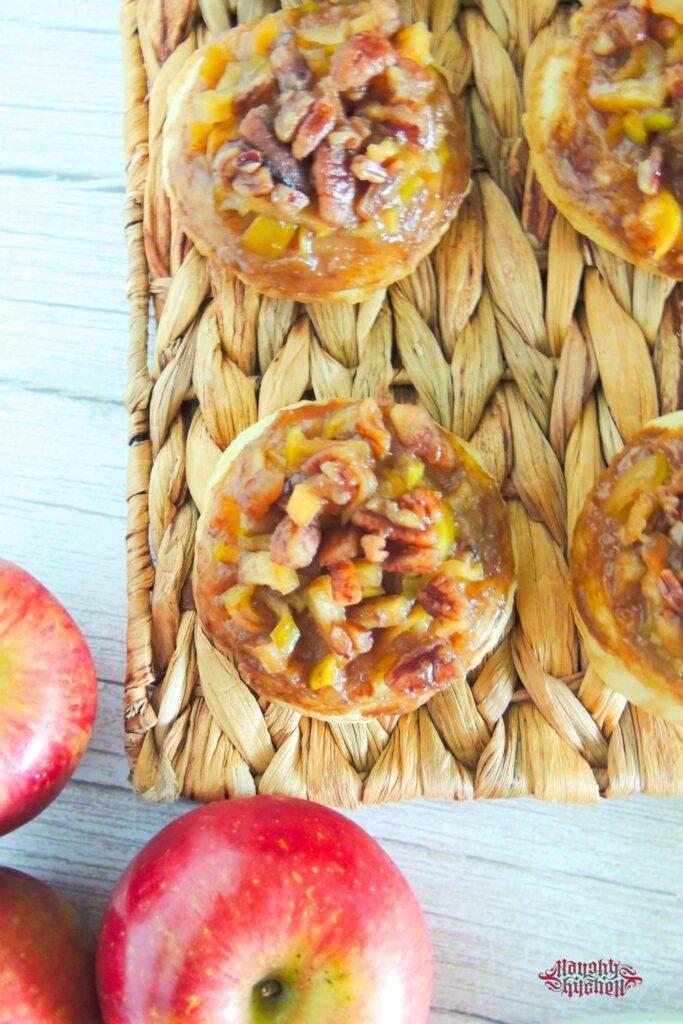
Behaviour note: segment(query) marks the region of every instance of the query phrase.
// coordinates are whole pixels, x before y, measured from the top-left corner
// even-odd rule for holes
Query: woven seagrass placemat
[[[306,307],[262,296],[200,257],[174,222],[160,179],[161,136],[170,84],[187,57],[212,34],[275,8],[269,0],[123,0],[122,19],[126,81],[127,234],[130,297],[128,534],[128,657],[125,702],[126,743],[135,789],[152,799],[215,799],[258,792],[280,792],[343,806],[424,796],[451,799],[532,795],[545,800],[582,801],[640,793],[683,794],[683,730],[651,717],[606,688],[582,657],[565,592],[567,541],[595,475],[646,420],[683,405],[683,287],[633,268],[581,238],[547,201],[532,173],[522,132],[523,78],[555,32],[562,31],[570,9],[549,0],[487,0],[461,7],[457,0],[411,0],[404,4],[408,18],[427,20],[454,91],[466,97],[477,174],[462,212],[435,252],[410,277],[358,306],[317,304]],[[327,725],[258,700],[201,632],[190,590],[194,535],[209,476],[221,449],[255,419],[305,396],[365,396],[389,390],[400,400],[421,400],[436,419],[477,446],[509,502],[519,566],[516,618],[509,634],[473,680],[455,685],[413,714],[361,724]]]

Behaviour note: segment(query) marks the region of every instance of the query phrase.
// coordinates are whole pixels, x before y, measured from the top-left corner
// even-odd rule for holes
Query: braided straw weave
[[[595,475],[646,420],[683,405],[683,287],[633,268],[583,239],[552,209],[531,172],[521,126],[523,78],[569,15],[552,0],[483,0],[461,9],[457,0],[413,0],[407,16],[428,21],[453,90],[466,96],[477,174],[462,212],[437,249],[410,277],[358,306],[295,303],[263,297],[199,256],[174,221],[160,179],[161,136],[170,84],[187,57],[210,35],[273,9],[266,0],[157,0],[123,0],[122,17],[126,79],[127,234],[130,300],[128,533],[128,657],[125,702],[127,749],[136,790],[155,801],[184,796],[203,801],[258,792],[293,794],[340,806],[419,797],[455,799],[533,795],[544,800],[587,801],[638,793],[683,794],[683,731],[627,704],[584,665],[565,592],[567,539]],[[194,535],[209,476],[222,448],[255,419],[305,396],[364,396],[390,390],[402,400],[419,398],[435,418],[477,446],[509,502],[519,568],[517,615],[510,632],[471,683],[460,682],[411,715],[361,724],[328,725],[256,699],[228,660],[213,648],[198,624],[191,588]],[[157,329],[148,351],[150,302]]]

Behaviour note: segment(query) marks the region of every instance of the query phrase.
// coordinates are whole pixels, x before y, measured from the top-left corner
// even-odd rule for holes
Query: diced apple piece
[[[661,107],[666,100],[667,88],[663,74],[637,79],[628,79],[621,81],[596,82],[592,84],[589,90],[589,101],[595,109],[606,112],[625,113],[634,110],[641,110],[651,107]]]
[[[285,672],[287,665],[287,655],[272,641],[250,644],[245,649],[254,657],[258,660],[266,672],[273,673]]]
[[[680,204],[670,191],[663,189],[645,201],[637,215],[639,221],[651,235],[654,249],[653,256],[655,260],[660,259],[669,252],[676,242],[680,234],[683,223],[683,218]]]
[[[316,22],[312,20],[298,26],[296,32],[297,38],[309,44],[325,47],[336,47],[345,41],[347,34],[347,22],[340,18],[332,22],[325,23],[321,20]]]
[[[369,590],[377,591],[382,585],[382,567],[380,563],[372,563],[363,559],[361,559],[353,562],[357,580],[363,590],[364,596],[369,596],[367,592]]]
[[[297,469],[303,461],[324,448],[330,443],[326,440],[321,438],[308,438],[300,427],[292,427],[288,431],[285,442],[285,458],[288,467]]]
[[[213,124],[208,124],[201,122],[196,122],[192,124],[190,131],[190,148],[194,151],[202,152],[206,150],[208,141],[213,128]]]
[[[480,562],[472,561],[466,561],[459,559],[448,559],[441,567],[441,571],[450,578],[458,582],[467,581],[481,581],[484,577],[483,567]]]
[[[233,112],[233,97],[232,92],[228,91],[207,90],[198,94],[194,101],[194,110],[198,121],[212,125],[231,120]]]
[[[345,621],[345,611],[343,606],[339,605],[334,601],[330,577],[325,575],[313,581],[305,590],[305,595],[308,607],[314,620],[326,637],[328,637],[332,626]]]
[[[238,560],[239,552],[234,546],[230,545],[224,541],[220,541],[215,545],[213,556],[215,561],[219,561],[227,564],[234,563]]]
[[[442,501],[442,514],[437,520],[435,524],[435,528],[437,536],[437,546],[442,558],[447,559],[451,552],[455,538],[456,532],[453,510],[450,506]]]
[[[405,620],[411,608],[411,601],[403,595],[386,595],[369,599],[349,611],[349,616],[352,621],[368,629],[383,628],[397,625]]]
[[[284,254],[297,231],[297,225],[278,220],[262,215],[258,215],[242,235],[242,244],[248,250],[267,259],[277,259]]]
[[[251,599],[254,589],[253,585],[236,584],[227,590],[223,596],[223,600],[226,607],[230,609],[236,607],[243,601]]]
[[[400,55],[425,65],[431,61],[431,33],[424,22],[418,21],[409,26],[402,29],[398,32],[395,41],[395,46]]]
[[[644,111],[641,116],[643,125],[648,132],[657,132],[666,131],[672,128],[675,122],[675,115],[672,108],[658,108]]]
[[[683,25],[683,5],[680,0],[650,0],[649,4],[650,8],[654,13],[662,16],[671,18],[679,24]]]
[[[299,585],[299,579],[295,570],[272,562],[267,551],[247,552],[241,555],[238,574],[240,583],[267,586],[282,594],[287,594],[297,589]]]
[[[281,30],[279,19],[275,13],[270,13],[261,19],[256,25],[253,31],[254,37],[255,52],[259,55],[264,57],[269,54]]]
[[[343,681],[343,670],[337,658],[334,654],[328,654],[314,665],[310,673],[308,683],[310,689],[315,691],[329,687],[339,687]]]
[[[420,605],[415,605],[402,623],[394,627],[388,628],[383,636],[386,643],[390,642],[398,636],[408,631],[412,631],[418,635],[423,635],[427,631],[434,621],[431,615]]]
[[[314,490],[306,483],[297,483],[287,504],[287,514],[299,526],[307,526],[323,507],[324,503],[322,498],[315,494]]]
[[[240,62],[233,60],[226,68],[218,84],[218,89],[227,92],[232,92],[240,81],[242,77],[244,65]]]
[[[399,154],[400,150],[398,143],[394,140],[387,138],[378,143],[372,143],[368,145],[366,152],[368,158],[379,163],[382,163],[387,160],[391,159]]]
[[[201,74],[203,79],[210,88],[214,88],[220,80],[224,73],[229,58],[229,54],[223,46],[215,44],[207,46],[201,69]]]
[[[313,491],[309,484],[300,483],[295,485],[286,507],[287,515],[299,526],[307,526],[319,513],[323,506],[323,499]]]
[[[356,428],[358,415],[355,405],[347,408],[343,408],[332,414],[327,421],[323,431],[326,438],[335,439],[346,433],[353,432]]]
[[[270,634],[273,641],[278,648],[289,658],[296,645],[300,636],[300,631],[288,607],[282,614],[278,623]]]
[[[242,628],[253,633],[260,633],[265,625],[263,616],[253,604],[252,599],[255,587],[251,585],[236,584],[225,592],[223,596],[223,601],[232,619]]]
[[[648,132],[645,127],[642,115],[638,112],[633,110],[622,117],[621,126],[624,134],[636,145],[645,145],[648,140]]]
[[[631,504],[641,492],[651,493],[656,487],[665,483],[670,474],[670,466],[665,456],[659,451],[645,457],[627,470],[617,479],[606,505],[606,509],[610,514],[615,515]]]

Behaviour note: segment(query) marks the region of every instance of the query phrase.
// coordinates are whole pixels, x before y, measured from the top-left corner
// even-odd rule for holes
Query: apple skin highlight
[[[97,675],[88,647],[75,622],[45,587],[23,570],[9,562],[0,560],[0,836],[10,832],[36,816],[55,798],[73,773],[89,742],[97,708]]]
[[[137,856],[118,883],[105,916],[99,943],[98,984],[106,1024],[288,1024],[427,1024],[433,975],[431,942],[421,910],[405,878],[375,841],[348,819],[322,806],[291,798],[262,796],[212,804],[187,814],[160,832]]]

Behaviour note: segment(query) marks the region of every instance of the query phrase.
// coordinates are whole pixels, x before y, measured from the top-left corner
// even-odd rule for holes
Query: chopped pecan
[[[385,562],[388,556],[388,552],[386,546],[386,535],[381,534],[367,533],[361,537],[360,543],[364,554],[368,561],[376,564]]]
[[[357,557],[360,552],[360,531],[352,525],[346,525],[332,530],[323,537],[318,554],[318,560],[321,566],[328,566],[338,562],[345,562]]]
[[[342,125],[329,135],[329,142],[334,146],[340,146],[352,152],[358,150],[362,144],[370,135],[370,130],[368,122],[363,118],[352,116]]]
[[[683,617],[683,582],[680,577],[672,570],[667,568],[661,574],[659,582],[659,589],[665,603],[670,608],[679,616]]]
[[[241,507],[249,519],[256,521],[264,517],[273,504],[277,502],[284,489],[285,481],[285,476],[282,472],[266,468],[261,468],[231,481],[228,487],[228,493]]]
[[[433,616],[458,622],[462,621],[467,618],[468,604],[463,584],[457,582],[446,575],[442,573],[437,575],[426,584],[420,591],[418,597],[419,603]]]
[[[310,106],[297,129],[292,145],[292,154],[298,160],[303,160],[313,152],[334,127],[336,122],[336,114],[332,105],[326,98],[320,97]]]
[[[240,140],[234,140],[226,143],[218,150],[213,160],[213,169],[215,173],[221,177],[228,179],[233,177],[240,168],[238,166],[238,161],[243,158],[245,153],[256,152],[255,150],[249,150]]]
[[[356,187],[354,178],[347,165],[346,152],[343,148],[331,146],[325,139],[315,152],[313,160],[312,177],[318,199],[319,214],[323,221],[333,227],[347,226],[354,223],[354,203]]]
[[[423,527],[436,522],[443,515],[444,509],[439,493],[430,488],[418,487],[401,496],[398,500],[399,507],[412,511],[419,519]]]
[[[364,155],[359,154],[354,156],[351,162],[351,171],[359,180],[376,184],[386,182],[389,176],[387,169],[379,162],[371,159]]]
[[[368,499],[377,488],[376,476],[371,469],[361,464],[353,465],[341,459],[331,457],[320,463],[320,473],[313,478],[311,484],[313,490],[321,497],[339,506],[362,503]]]
[[[274,188],[270,196],[271,203],[284,214],[291,214],[299,211],[307,206],[310,201],[308,196],[303,192],[289,187],[283,184],[277,184]]]
[[[239,124],[239,132],[250,144],[260,150],[273,175],[291,188],[305,191],[307,183],[304,170],[292,155],[288,148],[276,138],[273,128],[273,116],[267,104],[251,109]]]
[[[362,600],[363,592],[355,571],[355,567],[351,561],[344,561],[330,565],[330,574],[333,598],[336,603],[344,606],[357,605]]]
[[[233,180],[232,185],[234,190],[238,195],[249,196],[261,196],[268,195],[272,192],[274,185],[272,176],[269,170],[265,167],[258,167],[254,172],[239,172]]]
[[[246,149],[237,157],[236,163],[238,171],[242,171],[248,174],[252,173],[258,169],[262,163],[262,155],[257,149]]]
[[[398,177],[397,172],[389,172],[386,181],[370,185],[356,206],[358,214],[365,220],[371,220],[376,217],[384,205],[386,200],[396,186]]]
[[[413,107],[405,103],[389,104],[371,103],[361,107],[360,112],[381,123],[385,132],[401,141],[428,148],[434,147],[435,139],[435,127],[432,109],[428,106]]]
[[[362,29],[375,30],[387,36],[392,35],[402,24],[401,14],[395,0],[360,0],[360,2],[327,5],[323,4],[304,16],[297,27],[298,34],[307,41],[325,45],[338,45],[347,37],[349,25],[352,31],[358,32]]]
[[[318,81],[317,86],[318,95],[328,101],[334,111],[337,124],[342,124],[345,120],[345,113],[339,91],[336,85],[330,76],[325,76]]]
[[[348,39],[335,51],[330,64],[330,75],[335,83],[342,92],[362,87],[393,64],[397,58],[394,49],[389,40],[377,32],[367,31],[356,34]]]
[[[409,58],[398,57],[395,64],[386,69],[373,83],[373,87],[382,100],[392,103],[412,103],[417,104],[425,102],[433,91],[435,82],[431,72],[424,66]]]
[[[423,407],[409,404],[397,404],[392,407],[390,415],[400,441],[411,452],[430,464],[444,470],[453,470],[456,461],[454,451],[441,431]]]
[[[434,528],[428,523],[420,523],[419,517],[414,518],[411,525],[404,525],[392,521],[386,514],[386,509],[382,511],[365,508],[355,510],[351,520],[364,531],[385,536],[392,542],[410,547],[423,548],[433,547],[436,542],[436,534]]]
[[[317,552],[321,537],[321,529],[319,523],[315,520],[303,527],[297,526],[287,515],[279,522],[272,535],[270,549],[270,559],[277,564],[297,569],[306,567],[311,564]]]
[[[270,54],[270,62],[281,92],[302,90],[308,88],[313,80],[313,73],[297,47],[293,36],[281,38]]]
[[[274,122],[275,134],[280,141],[288,143],[292,141],[301,122],[314,101],[313,95],[308,91],[295,92],[291,91],[282,95],[280,108]]]
[[[329,636],[329,641],[333,650],[343,658],[350,659],[361,653],[365,653],[371,649],[373,644],[372,632],[353,623],[332,625]]]
[[[393,690],[401,692],[413,692],[430,689],[436,685],[445,685],[459,676],[459,669],[456,652],[450,643],[446,641],[425,644],[416,651],[411,651],[401,656],[387,674],[386,679],[387,686]]]

